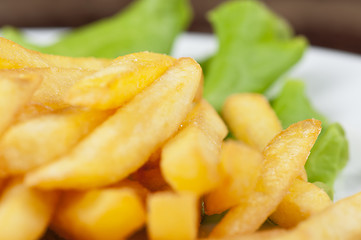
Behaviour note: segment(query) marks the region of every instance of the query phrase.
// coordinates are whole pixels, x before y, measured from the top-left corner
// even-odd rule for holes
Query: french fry
[[[112,61],[111,59],[98,58],[88,57],[77,58],[62,56],[46,54],[35,52],[50,66],[60,68],[72,68],[70,69],[79,68],[85,70],[96,71],[100,70],[110,65]]]
[[[52,221],[52,228],[59,234],[69,239],[86,240],[104,240],[102,239],[112,240],[123,239],[133,233],[144,225],[146,218],[145,208],[142,195],[138,194],[139,187],[141,191],[142,186],[135,186],[136,182],[132,184],[126,183],[119,186],[114,186],[101,189],[94,189],[87,191],[71,192],[73,191],[64,192],[60,199],[58,206]]]
[[[314,240],[318,239],[337,240],[341,239],[344,240],[355,240],[361,238],[361,230],[360,226],[361,218],[361,193],[357,193],[357,194],[341,200],[325,209],[319,213],[312,216],[302,222],[292,229],[275,236],[271,236],[266,239],[273,240],[300,240],[307,239]],[[251,234],[247,236],[238,236],[237,239],[242,240],[256,240],[260,239],[257,232],[256,234]]]
[[[110,64],[111,60],[106,59],[90,58],[75,58],[67,57],[45,54],[30,50],[23,47],[7,39],[0,37],[0,69],[6,69],[29,68],[44,68],[48,67],[69,68],[79,68],[91,70],[98,70]]]
[[[2,154],[2,158],[0,158],[0,162],[4,162],[3,165],[10,175],[21,174],[50,162],[68,152],[74,146],[85,136],[108,117],[113,112],[107,111],[72,109],[66,109],[55,113],[45,115],[22,122],[16,125],[11,126],[0,141],[0,150]]]
[[[150,195],[147,203],[148,209],[147,230],[150,239],[159,240],[166,240],[170,239],[175,240],[188,240],[196,239],[200,216],[199,205],[198,199],[195,195],[187,193],[159,192]]]
[[[227,128],[213,107],[204,100],[197,105],[182,124],[181,130],[171,139],[166,143],[162,150],[161,161],[160,165],[162,173],[166,181],[170,185],[177,191],[184,191],[191,192],[199,196],[213,189],[218,185],[220,180],[219,171],[219,154],[222,141],[227,133]]]
[[[278,206],[276,210],[270,217],[271,220],[281,227],[290,228],[295,226],[302,221],[315,214],[320,212],[332,204],[332,202],[327,193],[318,187],[311,183],[298,179],[297,178],[290,188],[289,191]]]
[[[40,238],[45,231],[49,223],[57,201],[57,193],[53,192],[45,192],[27,187],[22,183],[20,179],[10,181],[5,188],[0,200],[0,239],[23,240],[35,240]]]
[[[119,57],[114,60],[110,66],[99,71],[94,74],[82,79],[71,88],[67,96],[67,102],[72,105],[90,107],[100,109],[109,109],[118,107],[122,105],[144,89],[163,74],[170,66],[174,64],[175,59],[166,55],[147,52],[140,52]]]
[[[140,93],[130,102],[119,110],[76,146],[70,153],[53,163],[26,174],[26,183],[31,186],[50,189],[56,188],[69,189],[87,189],[107,185],[123,179],[143,165],[154,151],[160,147],[162,143],[177,131],[178,127],[184,119],[189,111],[201,78],[201,68],[195,61],[189,58],[181,58],[152,85]]]
[[[41,77],[39,75],[31,74],[23,74],[20,72],[7,72],[0,75],[0,116],[1,114],[0,123],[0,134],[2,134],[7,127],[12,123],[16,117],[16,115],[20,110],[31,98],[34,92],[39,85],[41,81]]]
[[[31,102],[44,105],[54,109],[59,109],[64,108],[70,105],[64,102],[64,96],[72,85],[83,77],[93,73],[94,71],[85,70],[81,69],[69,69],[52,67],[50,68],[34,68],[14,69],[10,69],[0,70],[0,77],[12,74],[13,75],[37,75],[41,76],[42,80],[40,84],[34,93]]]
[[[267,217],[273,213],[286,194],[293,181],[299,176],[300,170],[304,165],[312,147],[321,129],[321,122],[313,119],[308,119],[294,124],[274,137],[265,149],[263,153],[264,159],[259,178],[254,192],[253,192],[237,206],[231,209],[212,231],[211,237],[220,237],[233,236],[255,232],[267,218]]]
[[[265,97],[261,94],[249,93],[244,93],[242,94],[236,94],[231,96],[226,99],[224,106],[222,110],[222,115],[225,121],[236,138],[254,147],[260,151],[262,151],[275,135],[279,133],[282,129],[281,123]]]
[[[2,37],[0,37],[0,69],[13,69],[31,67],[39,68],[46,67],[50,67],[40,56],[35,54],[31,51],[13,42]]]
[[[216,189],[205,195],[204,202],[205,213],[208,215],[219,214],[232,207],[240,203],[241,200],[245,198],[254,190],[260,171],[263,159],[263,155],[258,151],[240,142],[229,140],[223,143],[221,152],[220,163],[221,172],[223,177],[220,185]]]

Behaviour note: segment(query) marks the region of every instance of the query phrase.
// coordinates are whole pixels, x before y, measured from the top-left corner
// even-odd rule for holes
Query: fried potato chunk
[[[184,193],[162,192],[151,194],[147,202],[148,210],[147,228],[150,239],[159,240],[189,240],[196,239],[200,216],[199,205],[198,199],[194,194]]]
[[[0,239],[23,240],[35,240],[40,238],[45,231],[50,221],[51,217],[56,205],[58,194],[54,192],[46,192],[30,188],[25,186],[20,179],[16,179],[10,181],[5,188],[0,200],[0,217],[1,221],[0,228]]]
[[[263,95],[254,93],[243,93],[241,94],[236,94],[231,96],[226,99],[224,106],[222,110],[222,115],[225,121],[236,138],[254,147],[260,151],[262,151],[275,135],[279,133],[282,129],[281,123],[267,100]]]
[[[2,154],[1,162],[4,162],[5,169],[12,175],[25,173],[30,170],[43,165],[52,161],[69,151],[74,146],[85,136],[108,117],[113,111],[104,111],[80,109],[74,109],[70,108],[54,113],[45,115],[25,121],[15,125],[11,126],[0,141],[0,150]]]
[[[33,74],[24,74],[18,71],[13,72],[4,72],[0,73],[0,116],[1,114],[0,122],[0,134],[2,134],[7,127],[15,120],[17,114],[26,104],[31,98],[36,89],[39,85],[42,79],[39,75]]]
[[[118,107],[122,105],[144,89],[163,74],[170,66],[174,64],[175,59],[169,56],[161,54],[146,52],[140,52],[119,57],[114,60],[110,66],[99,71],[81,80],[72,86],[67,96],[67,102],[72,105],[90,107],[100,109],[109,109]]]
[[[193,60],[189,58],[181,58],[163,75],[152,85],[137,95],[134,99],[108,119],[74,148],[70,153],[53,163],[26,174],[26,183],[31,186],[50,189],[56,188],[69,189],[85,189],[107,185],[118,181],[126,177],[144,164],[152,153],[158,149],[164,141],[174,134],[191,109],[191,105],[200,81],[202,73],[200,66]]]
[[[240,142],[232,140],[228,140],[223,143],[221,152],[220,165],[222,176],[221,184],[214,190],[208,194],[205,195],[204,200],[205,213],[208,215],[219,214],[232,207],[240,203],[242,199],[246,198],[254,189],[262,166],[263,156],[260,152]]]
[[[166,143],[162,150],[161,162],[160,164],[162,173],[166,181],[177,191],[184,191],[191,192],[199,196],[211,190],[217,186],[220,180],[219,171],[219,154],[222,141],[227,133],[227,128],[215,110],[203,99],[193,110],[182,124],[182,127],[178,133]]]
[[[233,236],[255,232],[267,218],[267,217],[273,213],[286,194],[292,183],[299,175],[300,169],[304,166],[311,149],[317,138],[321,130],[321,122],[313,119],[309,119],[294,124],[274,137],[265,149],[263,153],[264,159],[261,170],[260,176],[256,185],[255,191],[250,194],[237,206],[228,211],[228,212],[218,225],[212,230],[211,237],[218,237]]]
[[[302,221],[306,219],[310,216],[320,212],[332,204],[331,200],[325,191],[313,184],[299,179],[296,179],[294,183],[290,187],[289,191],[278,206],[276,210],[270,217],[271,220],[281,227],[290,228],[295,226]]]
[[[139,194],[139,188],[142,190],[140,185],[135,182],[131,184],[127,183],[115,186],[99,189],[94,189],[87,191],[69,191],[62,194],[56,211],[52,221],[52,228],[59,234],[69,239],[84,240],[104,240],[102,239],[112,240],[123,239],[133,233],[144,225],[146,218],[145,207],[143,201],[143,196]]]

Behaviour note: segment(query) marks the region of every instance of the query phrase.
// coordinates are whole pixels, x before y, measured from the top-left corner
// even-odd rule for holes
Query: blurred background
[[[309,40],[312,45],[327,47],[357,53],[361,53],[361,0],[264,0],[263,2],[280,15],[287,19],[294,29],[297,34],[305,35]],[[0,26],[9,25],[20,27],[77,27],[104,17],[110,16],[119,11],[132,1],[130,0],[20,0],[0,0]],[[206,18],[206,13],[213,8],[226,0],[191,0],[195,15],[189,30],[199,32],[211,32],[210,26]]]

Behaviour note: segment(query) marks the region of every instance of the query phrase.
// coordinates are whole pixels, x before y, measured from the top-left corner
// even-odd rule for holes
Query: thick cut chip
[[[69,239],[86,240],[101,240],[105,239],[110,240],[124,239],[144,225],[146,217],[142,196],[138,194],[136,189],[131,184],[127,184],[117,187],[109,187],[102,189],[95,189],[87,191],[71,192],[65,192],[61,197],[52,221],[52,228],[59,234]]]
[[[50,68],[35,68],[13,69],[0,70],[0,77],[5,76],[10,74],[15,75],[38,75],[42,77],[42,82],[36,90],[31,100],[32,102],[45,105],[54,109],[64,108],[70,105],[64,102],[64,96],[67,92],[70,87],[76,82],[83,78],[83,77],[93,73],[94,71],[79,69],[71,69],[52,67]]]
[[[29,50],[7,39],[0,37],[0,69],[34,68],[56,67],[61,68],[79,68],[91,70],[97,70],[107,66],[111,63],[111,60],[106,59],[92,58],[75,58],[52,55],[44,54],[35,51]]]
[[[10,181],[5,188],[0,200],[0,239],[23,240],[35,240],[40,238],[45,231],[49,223],[57,201],[57,194],[53,192],[45,192],[27,187],[18,179]]]
[[[293,227],[310,216],[320,212],[332,204],[332,201],[324,190],[311,183],[298,179],[297,178],[290,188],[289,191],[278,206],[276,211],[269,218],[278,225],[282,227],[289,228]]]
[[[146,162],[150,155],[160,147],[163,142],[175,133],[189,111],[201,78],[201,68],[195,61],[189,58],[182,58],[162,76],[156,82],[136,96],[133,100],[119,110],[82,141],[67,155],[55,162],[27,174],[26,179],[26,184],[43,188],[83,189],[102,186],[119,181],[138,169]]]
[[[217,188],[204,197],[204,201],[205,213],[208,215],[219,214],[232,207],[238,204],[254,190],[260,171],[263,159],[263,155],[259,151],[240,142],[230,140],[223,143],[221,152],[220,165],[222,176],[222,182]]]
[[[349,197],[341,200],[325,209],[321,212],[310,217],[296,226],[296,227],[291,230],[282,233],[281,235],[271,236],[266,239],[270,240],[302,240],[306,239],[311,240],[319,240],[323,239],[332,240],[352,240],[361,239],[361,230],[360,226],[361,220],[361,192]],[[258,233],[245,236],[238,236],[237,240],[256,240],[260,239]]]
[[[108,66],[112,63],[112,59],[106,59],[100,58],[88,57],[76,58],[63,56],[46,54],[36,52],[36,54],[39,54],[42,59],[50,66],[60,68],[79,68],[85,70],[87,70],[96,71]]]
[[[264,151],[263,150],[272,138],[282,130],[281,124],[266,98],[262,94],[248,93],[236,94],[229,97],[227,99],[222,110],[222,114],[231,131],[236,138],[256,148],[260,151]]]
[[[67,109],[55,113],[42,116],[11,126],[0,141],[0,150],[2,154],[0,161],[4,162],[5,169],[12,175],[17,174],[21,174],[50,162],[68,152],[82,138],[108,117],[113,112],[107,111],[72,109]]]
[[[41,68],[46,67],[50,66],[38,55],[34,54],[34,52],[30,51],[23,47],[13,42],[2,37],[0,37],[0,69],[13,69],[30,67]]]
[[[41,76],[34,74],[24,74],[20,72],[15,71],[13,72],[0,73],[0,130],[0,134],[4,133],[3,132],[12,122],[21,108],[30,100],[34,92],[39,85],[41,81]]]
[[[163,148],[160,165],[162,173],[166,181],[177,191],[184,191],[191,192],[199,196],[215,188],[218,184],[220,180],[219,171],[219,154],[222,141],[227,133],[227,128],[215,110],[204,99],[198,103],[183,123],[181,128],[177,135],[167,142]]]
[[[133,97],[140,92],[163,74],[170,66],[174,64],[175,59],[169,56],[161,54],[146,52],[140,52],[127,55],[116,58],[110,66],[101,70],[90,76],[86,77],[74,85],[70,90],[67,96],[67,102],[72,105],[89,107],[101,109],[109,109],[118,107]]]
[[[304,165],[312,147],[321,129],[321,122],[313,119],[308,119],[294,124],[274,137],[263,152],[264,158],[259,179],[258,179],[255,190],[237,206],[228,211],[224,218],[221,221],[213,230],[211,234],[212,237],[218,237],[233,236],[255,232],[267,218],[267,217],[273,213],[286,194],[292,183],[300,175],[300,170]]]
[[[189,240],[196,239],[200,216],[199,205],[198,199],[195,195],[186,193],[161,192],[159,193],[155,193],[150,196],[147,203],[148,209],[147,229],[150,239],[159,240]]]

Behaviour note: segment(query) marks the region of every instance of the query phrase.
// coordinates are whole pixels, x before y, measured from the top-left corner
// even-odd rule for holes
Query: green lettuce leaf
[[[295,64],[301,57],[307,45],[306,39],[300,37],[292,38],[292,32],[286,23],[280,18],[276,16],[258,1],[229,1],[212,11],[209,16],[215,32],[219,41],[219,47],[218,52],[207,61],[204,73],[205,77],[204,97],[218,110],[220,110],[226,97],[233,93],[242,92],[263,92],[275,81]]]
[[[278,97],[272,101],[272,105],[284,128],[286,128],[291,124],[309,118],[321,119],[323,128],[320,135],[317,140],[306,163],[305,167],[308,177],[308,181],[313,182],[317,182],[317,185],[323,188],[330,196],[332,199],[334,181],[340,172],[345,166],[348,160],[348,142],[345,136],[345,134],[340,124],[336,123],[329,124],[326,118],[315,110],[311,104],[305,93],[305,84],[301,81],[287,81]]]
[[[58,42],[53,45],[45,47],[41,47],[29,44],[17,31],[11,28],[5,28],[3,34],[7,38],[32,49],[51,54],[79,57],[84,57],[91,56],[95,57],[112,58],[134,52],[143,51],[151,51],[161,53],[169,54],[174,41],[177,35],[187,28],[191,18],[191,9],[188,0],[138,0],[123,11],[113,17],[101,20],[72,31],[62,37]]]

